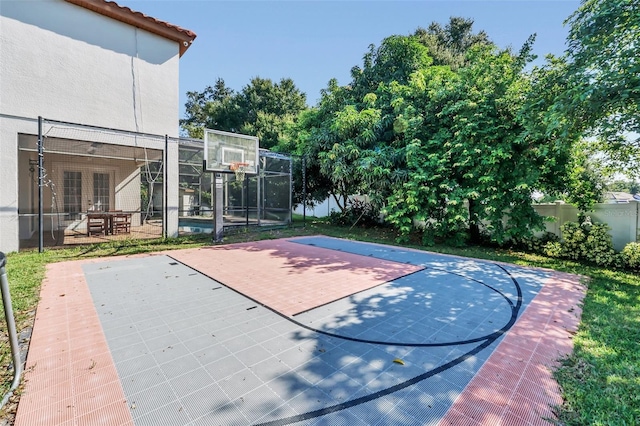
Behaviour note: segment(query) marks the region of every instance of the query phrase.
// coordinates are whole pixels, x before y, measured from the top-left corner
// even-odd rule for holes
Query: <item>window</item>
[[[64,199],[64,213],[78,213],[82,211],[81,203],[82,199],[82,181],[81,172],[73,171],[64,171],[63,183]]]

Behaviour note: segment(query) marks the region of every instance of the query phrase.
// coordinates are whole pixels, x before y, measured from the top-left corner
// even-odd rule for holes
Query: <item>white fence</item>
[[[308,216],[317,217],[319,218],[328,216],[334,211],[340,211],[340,210],[335,201],[331,196],[324,201],[318,204],[314,207],[306,207],[306,214],[304,211],[304,206],[300,204],[296,206],[293,212],[301,215],[304,213]]]
[[[638,241],[640,230],[640,202],[633,201],[628,203],[612,204],[596,204],[593,211],[587,213],[594,223],[605,223],[609,225],[614,249],[618,251],[622,250],[627,243]],[[542,216],[555,218],[554,220],[546,223],[546,230],[561,237],[561,226],[567,222],[576,222],[578,218],[578,209],[572,205],[558,202],[550,204],[533,204],[534,209]],[[312,208],[307,207],[306,212],[307,216],[323,217],[327,216],[333,211],[340,211],[332,197]],[[297,215],[303,213],[302,206],[298,205],[294,211]]]
[[[593,223],[606,223],[611,229],[610,233],[612,237],[614,249],[618,251],[622,250],[628,242],[637,242],[640,230],[640,202],[629,202],[631,203],[611,204],[596,204],[593,211],[587,213],[591,218]],[[548,231],[560,236],[562,225],[567,222],[576,222],[578,217],[578,209],[572,205],[557,202],[553,204],[538,204],[533,206],[538,213],[543,216],[556,218],[551,222],[547,222],[546,227]]]
[[[329,216],[333,212],[340,212],[340,208],[334,198],[330,196],[322,202],[317,204],[313,207],[306,207],[306,212],[304,212],[304,207],[300,204],[296,206],[293,212],[301,215],[304,213],[308,216],[316,217],[320,218]],[[349,200],[359,200],[365,202],[369,202],[369,197],[365,195],[352,195],[348,196]]]

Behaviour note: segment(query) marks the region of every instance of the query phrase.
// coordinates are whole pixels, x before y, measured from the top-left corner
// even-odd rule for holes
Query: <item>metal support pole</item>
[[[0,251],[0,285],[4,310],[8,333],[10,341],[12,355],[14,372],[14,377],[9,391],[0,402],[0,409],[4,406],[20,383],[20,378],[23,370],[20,355],[20,350],[17,335],[8,281],[5,270],[6,260],[6,255]]]
[[[246,225],[245,225],[248,229],[249,223],[249,178],[248,174],[245,174],[243,184],[243,191],[245,194],[245,200],[246,206],[245,204],[246,212]]]
[[[202,171],[201,174],[199,176],[198,195],[198,212],[196,216],[200,216],[201,213],[200,212],[202,205],[202,178],[203,176]]]
[[[264,208],[265,208],[263,196],[264,192],[264,172],[262,169],[261,163],[259,160],[258,162],[256,180],[256,204],[257,210],[256,214],[257,220],[257,226],[261,226]]]
[[[41,254],[44,250],[44,243],[43,239],[44,231],[44,223],[43,200],[43,161],[43,143],[42,126],[43,120],[40,115],[38,118],[38,222],[39,244],[39,251]]]
[[[302,180],[303,202],[303,227],[306,227],[306,160],[304,156],[302,158]]]
[[[289,222],[288,220],[289,225],[293,225],[293,193],[294,189],[293,172],[293,158],[289,157],[289,168],[288,172],[289,182],[289,206],[288,204],[289,212]]]
[[[223,218],[223,178],[221,173],[214,173],[214,196],[215,200],[214,221],[214,242],[221,242],[223,238],[223,225],[224,227]]]
[[[168,150],[168,135],[165,135],[164,159],[163,170],[163,228],[163,237],[165,240],[168,236],[168,178],[168,157],[169,159]]]

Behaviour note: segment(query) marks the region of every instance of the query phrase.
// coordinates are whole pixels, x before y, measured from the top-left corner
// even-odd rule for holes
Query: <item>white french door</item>
[[[93,198],[94,206],[98,206],[101,210],[106,211],[110,210],[111,206],[111,200],[110,173],[99,173],[93,172]]]

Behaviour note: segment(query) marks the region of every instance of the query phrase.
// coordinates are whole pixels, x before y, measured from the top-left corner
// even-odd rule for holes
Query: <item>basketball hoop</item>
[[[249,165],[248,163],[238,162],[233,162],[229,164],[229,169],[234,172],[236,177],[236,181],[243,182],[245,175],[246,169]]]

